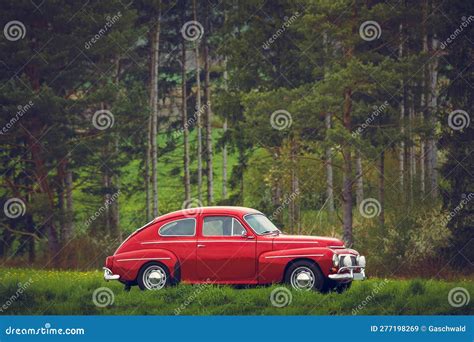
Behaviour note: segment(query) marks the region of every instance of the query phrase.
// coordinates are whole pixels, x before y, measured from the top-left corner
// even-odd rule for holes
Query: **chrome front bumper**
[[[343,266],[345,267],[341,267],[338,271],[337,274],[330,274],[328,277],[333,280],[339,281],[343,281],[362,280],[366,279],[365,271],[365,267],[355,266]],[[355,269],[360,269],[360,272],[354,272]],[[350,271],[347,273],[345,272]]]
[[[118,280],[120,277],[120,275],[113,274],[111,270],[106,267],[103,267],[104,273],[104,280],[108,281],[111,280]]]

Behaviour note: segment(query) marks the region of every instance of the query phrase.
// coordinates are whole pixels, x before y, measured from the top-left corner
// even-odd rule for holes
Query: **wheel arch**
[[[288,262],[285,266],[282,276],[282,282],[284,281],[286,274],[289,268],[294,264],[301,261],[306,261],[313,264],[314,265],[322,272],[321,268],[318,262],[313,259],[306,257],[299,257],[288,261]]]
[[[140,271],[144,266],[150,263],[155,262],[166,267],[171,278],[175,278],[175,271],[180,269],[175,266],[180,261],[173,252],[165,249],[141,249],[117,255],[114,256],[114,262],[113,271],[121,275],[121,279],[128,281],[136,281]]]
[[[171,276],[171,271],[168,266],[159,260],[150,260],[145,262],[139,267],[138,272],[135,278],[135,281],[137,281],[140,274],[142,270],[151,265],[157,264],[162,267],[166,269],[169,275],[170,274]]]

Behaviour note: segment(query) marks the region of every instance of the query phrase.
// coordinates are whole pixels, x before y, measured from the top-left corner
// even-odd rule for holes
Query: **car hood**
[[[336,238],[328,237],[311,236],[295,235],[289,235],[281,234],[273,237],[273,250],[296,248],[317,247],[344,248],[344,242]]]

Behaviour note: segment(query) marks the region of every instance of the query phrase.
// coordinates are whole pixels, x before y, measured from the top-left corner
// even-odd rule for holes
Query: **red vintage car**
[[[107,257],[104,272],[104,280],[120,280],[129,290],[131,285],[137,285],[143,290],[158,290],[168,285],[180,283],[254,284],[289,283],[294,289],[305,290],[318,290],[322,292],[334,289],[340,292],[348,288],[352,281],[365,279],[365,258],[356,251],[345,247],[341,240],[327,237],[299,236],[282,234],[278,228],[262,213],[253,209],[241,207],[203,207],[177,211],[159,217],[134,232],[123,242],[112,256]]]

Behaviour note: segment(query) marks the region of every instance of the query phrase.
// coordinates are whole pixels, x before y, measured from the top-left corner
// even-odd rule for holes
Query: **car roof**
[[[156,222],[172,218],[184,216],[188,217],[190,211],[196,214],[198,213],[203,214],[232,214],[241,216],[247,214],[263,214],[259,211],[251,208],[235,206],[208,206],[206,207],[197,207],[193,208],[183,209],[165,214],[158,217],[152,222]]]

